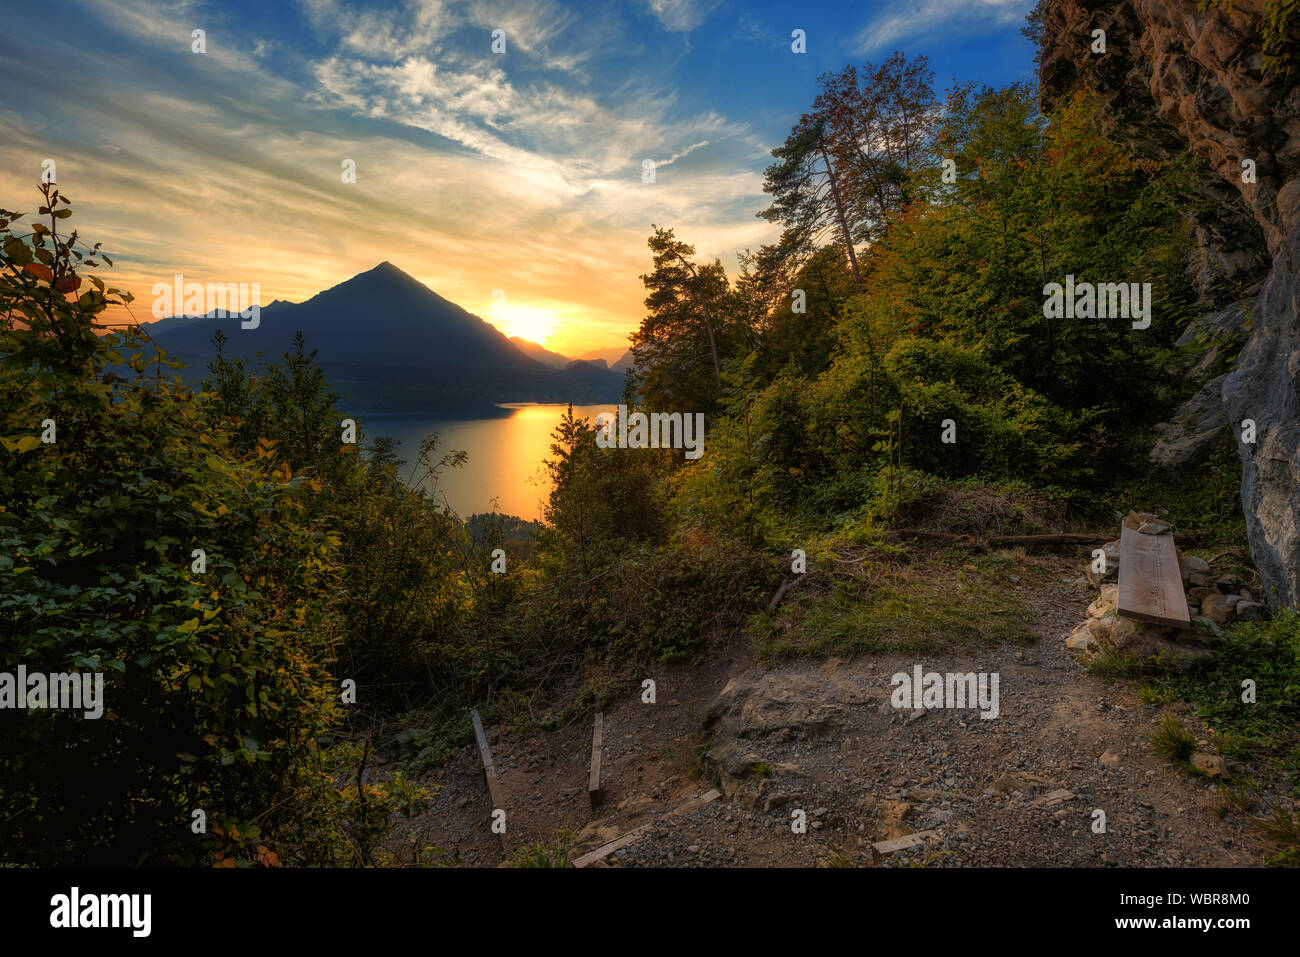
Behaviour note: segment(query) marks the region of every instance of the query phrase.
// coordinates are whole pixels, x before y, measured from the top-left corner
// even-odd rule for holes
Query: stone
[[[1119,539],[1105,544],[1101,547],[1106,556],[1106,569],[1104,573],[1099,573],[1093,570],[1093,560],[1090,556],[1087,564],[1085,574],[1087,580],[1095,587],[1102,587],[1104,592],[1103,584],[1117,580],[1120,563],[1120,544]]]
[[[1203,559],[1193,556],[1180,556],[1179,560],[1180,568],[1185,583],[1192,574],[1208,574],[1211,570],[1209,564]]]
[[[1201,615],[1218,625],[1225,625],[1236,619],[1234,609],[1240,598],[1236,595],[1226,595],[1216,592],[1204,596],[1201,602]]]
[[[1208,777],[1217,778],[1230,776],[1227,763],[1223,757],[1219,755],[1201,751],[1196,751],[1191,756],[1190,762],[1198,771]]]
[[[1230,301],[1241,301],[1253,317],[1246,339],[1221,384],[1223,404],[1234,434],[1246,418],[1256,423],[1255,443],[1235,442],[1242,469],[1241,496],[1253,562],[1260,575],[1264,600],[1272,608],[1295,607],[1300,600],[1300,528],[1294,504],[1300,497],[1300,145],[1300,104],[1293,72],[1262,70],[1259,4],[1217,4],[1210,10],[1162,0],[1046,0],[1041,9],[1044,42],[1040,62],[1040,92],[1046,110],[1080,92],[1096,100],[1096,114],[1109,135],[1141,159],[1163,163],[1189,151],[1202,163],[1192,188],[1203,200],[1186,205],[1197,245],[1188,274],[1204,304],[1220,308]],[[1100,23],[1113,36],[1141,37],[1141,43],[1110,44],[1104,57],[1090,53],[1091,30]],[[1242,175],[1241,158],[1256,159],[1256,177],[1247,183]]]
[[[1088,618],[1097,618],[1114,614],[1117,608],[1118,596],[1118,585],[1107,585],[1102,587],[1100,596],[1089,605],[1086,613]]]
[[[1108,767],[1117,767],[1120,763],[1120,759],[1119,755],[1108,749],[1099,756],[1098,760],[1101,765]]]
[[[1267,607],[1261,603],[1252,601],[1240,600],[1234,608],[1238,620],[1247,622],[1264,620],[1267,616]]]
[[[1076,627],[1072,633],[1067,637],[1065,645],[1068,650],[1092,653],[1097,650],[1098,644],[1089,627],[1090,622],[1085,622]]]

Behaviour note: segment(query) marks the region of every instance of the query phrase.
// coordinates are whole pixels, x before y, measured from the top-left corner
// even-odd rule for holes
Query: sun
[[[548,310],[530,306],[507,305],[492,316],[492,322],[509,337],[520,337],[544,345],[550,335],[554,333],[559,323],[557,317]]]

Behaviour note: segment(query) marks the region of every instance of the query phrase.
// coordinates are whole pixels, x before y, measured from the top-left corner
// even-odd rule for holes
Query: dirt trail
[[[853,660],[796,661],[771,670],[759,668],[743,647],[714,649],[700,667],[666,668],[656,674],[657,704],[642,704],[638,688],[604,713],[605,800],[593,816],[586,791],[591,719],[531,738],[489,729],[507,803],[507,833],[512,847],[553,839],[563,826],[579,835],[575,855],[649,823],[647,834],[597,866],[811,866],[829,855],[847,863],[872,864],[871,842],[932,830],[926,845],[876,863],[939,866],[1248,866],[1258,864],[1269,847],[1242,814],[1218,815],[1214,788],[1152,753],[1147,736],[1159,711],[1137,702],[1134,685],[1090,675],[1064,648],[1064,637],[1083,617],[1091,593],[1078,585],[1076,559],[1036,558],[1033,584],[1018,585],[1041,641],[1027,648],[997,647],[966,654],[862,656]],[[462,748],[429,777],[443,787],[434,808],[398,837],[438,846],[463,865],[496,866],[504,856],[488,825],[488,796],[475,748]],[[925,671],[999,673],[1000,715],[983,721],[975,710],[898,711],[890,704],[891,676],[920,664]],[[725,797],[658,824],[664,812],[718,784]],[[805,811],[807,833],[792,832],[795,810]],[[1097,810],[1105,813],[1105,833],[1093,833]]]

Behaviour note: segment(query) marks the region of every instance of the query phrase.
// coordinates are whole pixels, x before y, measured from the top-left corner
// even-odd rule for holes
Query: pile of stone
[[[1074,629],[1066,640],[1066,647],[1092,656],[1106,652],[1135,659],[1142,664],[1158,663],[1179,666],[1210,657],[1214,646],[1223,635],[1223,627],[1233,622],[1261,620],[1267,616],[1267,609],[1236,575],[1216,573],[1204,559],[1177,553],[1192,624],[1190,630],[1145,623],[1118,614],[1118,579],[1121,555],[1119,539],[1102,546],[1106,556],[1103,571],[1090,559],[1086,577],[1101,593],[1088,608],[1086,620]],[[1172,528],[1156,516],[1132,511],[1123,521],[1124,526],[1146,534],[1172,534]]]

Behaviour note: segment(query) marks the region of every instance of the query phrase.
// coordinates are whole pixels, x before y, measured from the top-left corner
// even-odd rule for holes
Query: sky
[[[0,38],[0,208],[35,211],[43,160],[54,159],[57,185],[74,201],[72,223],[89,242],[101,241],[116,265],[99,276],[136,294],[132,317],[149,322],[153,285],[181,273],[186,281],[260,284],[260,301],[301,300],[386,260],[510,335],[522,335],[568,355],[621,346],[644,315],[642,276],[651,266],[646,240],[654,224],[669,226],[705,260],[720,259],[732,272],[737,252],[776,239],[778,228],[755,215],[769,203],[761,187],[771,153],[815,98],[820,74],[903,53],[928,56],[939,89],[955,79],[994,85],[1033,80],[1033,50],[1019,31],[1033,0],[902,0],[794,3],[685,0],[566,3],[559,0],[389,0],[354,4],[336,0],[48,0],[39,4],[4,3]],[[795,29],[805,31],[806,53],[791,51]],[[655,162],[654,183],[641,181],[646,159]],[[493,32],[503,30],[504,52],[493,52]],[[355,163],[355,182],[343,182],[347,160]],[[203,30],[204,52],[195,52],[194,30]]]

